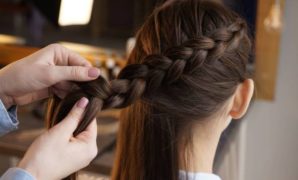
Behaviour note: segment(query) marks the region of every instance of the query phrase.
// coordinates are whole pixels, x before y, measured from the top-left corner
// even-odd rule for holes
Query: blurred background
[[[298,179],[298,142],[296,138],[298,134],[297,94],[298,90],[297,78],[298,74],[298,21],[294,19],[298,16],[298,1],[292,0],[223,0],[225,4],[239,13],[247,20],[254,43],[254,54],[251,58],[249,67],[255,80],[257,89],[255,99],[247,116],[240,121],[233,122],[223,135],[216,156],[214,171],[221,176],[223,180],[263,180]],[[22,58],[51,43],[58,43],[79,53],[101,69],[104,76],[109,79],[115,78],[120,70],[126,64],[126,59],[134,43],[134,34],[155,6],[167,0],[41,0],[0,0],[0,67]],[[38,135],[44,131],[44,123],[43,119],[46,102],[39,102],[23,107],[19,107],[18,116],[21,122],[18,130],[0,138],[0,175],[9,167],[16,165],[30,144]],[[80,180],[108,178],[112,167],[118,127],[119,110],[111,110],[98,114],[99,153],[94,161],[86,168],[80,172]]]

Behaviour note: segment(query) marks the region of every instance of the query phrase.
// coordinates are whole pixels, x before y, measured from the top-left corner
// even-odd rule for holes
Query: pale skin
[[[232,119],[236,120],[242,118],[245,114],[248,108],[253,95],[254,87],[253,80],[247,78],[243,83],[239,84],[234,94],[227,101],[222,109],[218,114],[203,122],[198,124],[193,127],[192,134],[193,137],[191,149],[186,149],[186,151],[182,150],[185,148],[181,147],[180,154],[180,159],[185,159],[186,156],[188,160],[186,167],[180,163],[180,168],[189,172],[197,172],[212,173],[213,169],[214,158],[221,134],[225,130],[232,120]]]
[[[96,68],[92,67],[89,62],[77,54],[59,45],[50,45],[31,55],[13,63],[0,70],[0,98],[7,109],[14,105],[25,105],[48,97],[52,92],[61,97],[68,93],[73,85],[68,81],[89,81],[95,79],[100,75],[100,71]],[[88,99],[83,98],[76,103],[71,111],[63,121],[45,132],[34,141],[17,167],[24,169],[37,179],[49,180],[56,179],[61,179],[78,170],[86,167],[97,154],[97,143],[96,145],[97,130],[96,119],[85,130],[74,138],[73,133],[82,117],[85,108],[88,103]]]

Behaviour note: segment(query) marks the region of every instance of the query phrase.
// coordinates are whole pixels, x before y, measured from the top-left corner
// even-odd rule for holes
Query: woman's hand
[[[99,76],[99,69],[92,67],[89,62],[77,54],[57,44],[52,44],[42,49],[31,55],[9,65],[0,70],[0,97],[6,108],[8,108],[13,105],[23,105],[45,98],[49,96],[50,91],[60,96],[64,96],[71,87],[70,83],[66,83],[66,81],[87,81],[95,79]]]
[[[18,167],[27,171],[37,179],[48,180],[57,179],[61,179],[80,169],[86,167],[97,154],[97,147],[96,143],[97,131],[96,119],[87,127],[87,129],[75,137],[73,137],[73,133],[77,127],[87,105],[88,101],[86,98],[83,98],[78,101],[66,118],[61,122],[37,138],[30,147],[21,161]]]

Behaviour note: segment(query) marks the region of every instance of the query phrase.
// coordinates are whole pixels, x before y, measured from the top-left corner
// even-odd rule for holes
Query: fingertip
[[[98,68],[92,67],[88,70],[88,76],[91,78],[97,78],[100,74],[100,70]]]
[[[89,101],[86,97],[82,97],[76,104],[77,107],[80,108],[85,109],[89,102]]]

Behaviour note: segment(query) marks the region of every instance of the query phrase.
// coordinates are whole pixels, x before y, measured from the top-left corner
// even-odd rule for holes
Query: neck
[[[180,163],[180,169],[185,170],[189,172],[195,172],[212,173],[213,169],[213,164],[215,155],[219,141],[220,137],[222,131],[218,128],[215,127],[211,125],[207,125],[205,124],[194,128],[193,137],[191,142],[188,142],[191,144],[185,147],[181,146],[179,152],[181,152],[180,157],[180,162],[186,162],[184,163]]]

